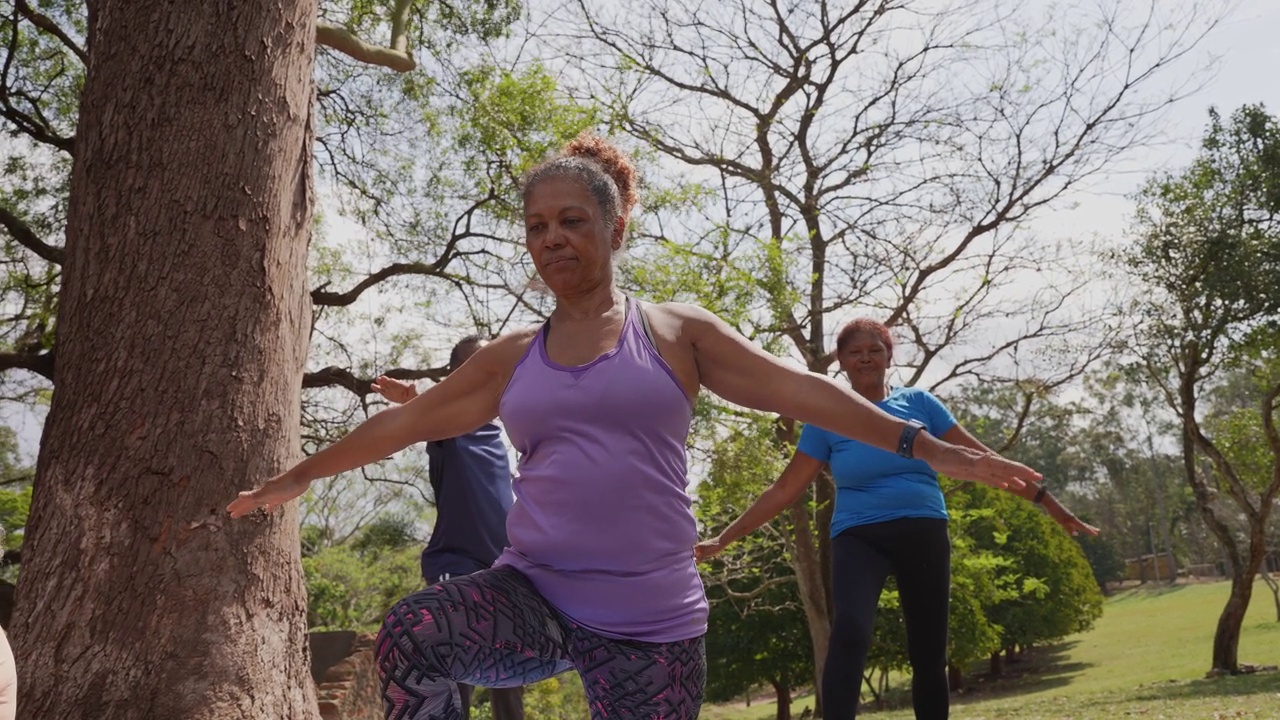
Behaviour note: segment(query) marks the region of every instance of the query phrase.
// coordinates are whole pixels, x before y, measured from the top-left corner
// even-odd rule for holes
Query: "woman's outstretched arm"
[[[797,450],[787,466],[774,483],[760,495],[754,503],[716,537],[702,542],[695,546],[695,555],[700,562],[717,554],[733,543],[751,533],[774,518],[795,501],[818,475],[825,463]]]
[[[516,361],[529,341],[527,332],[502,337],[482,348],[445,379],[407,402],[375,414],[337,442],[314,454],[254,490],[242,492],[227,508],[233,517],[241,517],[260,508],[269,511],[301,495],[312,481],[358,468],[383,459],[417,442],[452,438],[471,432],[496,417],[502,392]]]
[[[790,366],[747,340],[714,314],[695,306],[672,304],[664,306],[681,318],[683,335],[692,346],[702,384],[720,397],[745,407],[776,413],[888,451],[897,451],[909,423],[889,415],[858,394],[827,377]],[[1040,474],[1026,466],[1006,459],[989,451],[983,452],[945,442],[920,431],[906,450],[938,471],[956,479],[976,481],[1004,489],[1022,487],[1026,482],[1040,479]]]

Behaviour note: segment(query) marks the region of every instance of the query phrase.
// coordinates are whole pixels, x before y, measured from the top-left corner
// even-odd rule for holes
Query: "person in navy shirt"
[[[489,568],[507,546],[506,519],[513,502],[510,465],[501,429],[490,421],[475,431],[459,437],[427,443],[429,475],[437,510],[437,518],[427,545],[421,556],[423,578],[427,585],[434,585],[451,577],[467,575]],[[523,687],[490,689],[494,720],[521,720],[523,716]],[[405,403],[417,396],[415,385],[380,375],[372,388],[390,402]],[[460,340],[452,349],[449,365],[451,372],[487,343],[481,336],[473,335]],[[469,717],[472,690],[470,686],[458,684],[463,719]]]
[[[757,501],[717,537],[700,543],[695,550],[699,560],[707,559],[778,515],[829,465],[837,490],[831,526],[833,624],[821,689],[826,718],[844,720],[855,717],[879,596],[889,574],[896,576],[907,633],[914,710],[917,720],[944,720],[950,711],[946,663],[950,577],[950,544],[945,503],[936,473],[924,462],[860,443],[812,425],[804,426],[793,458],[778,480]],[[836,355],[854,390],[893,416],[916,423],[922,431],[953,444],[991,452],[961,426],[939,399],[923,389],[889,386],[885,379],[892,360],[893,340],[885,324],[859,318],[847,324],[837,336]],[[1070,533],[1098,534],[1096,529],[1078,520],[1039,484],[1030,481],[1022,488],[1009,490],[1045,507],[1050,516]]]

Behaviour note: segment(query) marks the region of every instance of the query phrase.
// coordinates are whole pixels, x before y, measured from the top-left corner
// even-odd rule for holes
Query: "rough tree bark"
[[[145,0],[89,0],[89,64],[76,141],[57,343],[56,390],[40,448],[36,489],[26,541],[15,636],[23,686],[22,718],[317,718],[305,647],[305,602],[295,511],[231,523],[223,509],[235,494],[297,459],[300,393],[310,311],[305,266],[311,214],[312,81],[317,9],[315,0],[198,4]]]

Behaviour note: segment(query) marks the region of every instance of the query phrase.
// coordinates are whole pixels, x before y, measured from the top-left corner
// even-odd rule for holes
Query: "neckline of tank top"
[[[639,302],[630,296],[624,296],[624,325],[614,346],[586,364],[572,366],[560,364],[552,359],[547,349],[546,341],[550,325],[550,317],[545,321],[537,336],[538,352],[545,365],[554,370],[573,373],[585,371],[617,355],[623,347],[634,319],[634,313],[642,312],[639,306]]]

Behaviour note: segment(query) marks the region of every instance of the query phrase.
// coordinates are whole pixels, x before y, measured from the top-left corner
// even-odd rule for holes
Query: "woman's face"
[[[612,254],[621,247],[623,224],[603,217],[599,205],[583,184],[569,178],[551,177],[539,182],[527,193],[524,204],[526,246],[540,277],[557,296],[573,295],[589,291],[612,281]]]
[[[877,334],[869,332],[859,332],[853,334],[838,353],[839,364],[854,386],[862,386],[883,383],[891,362],[891,352]]]

